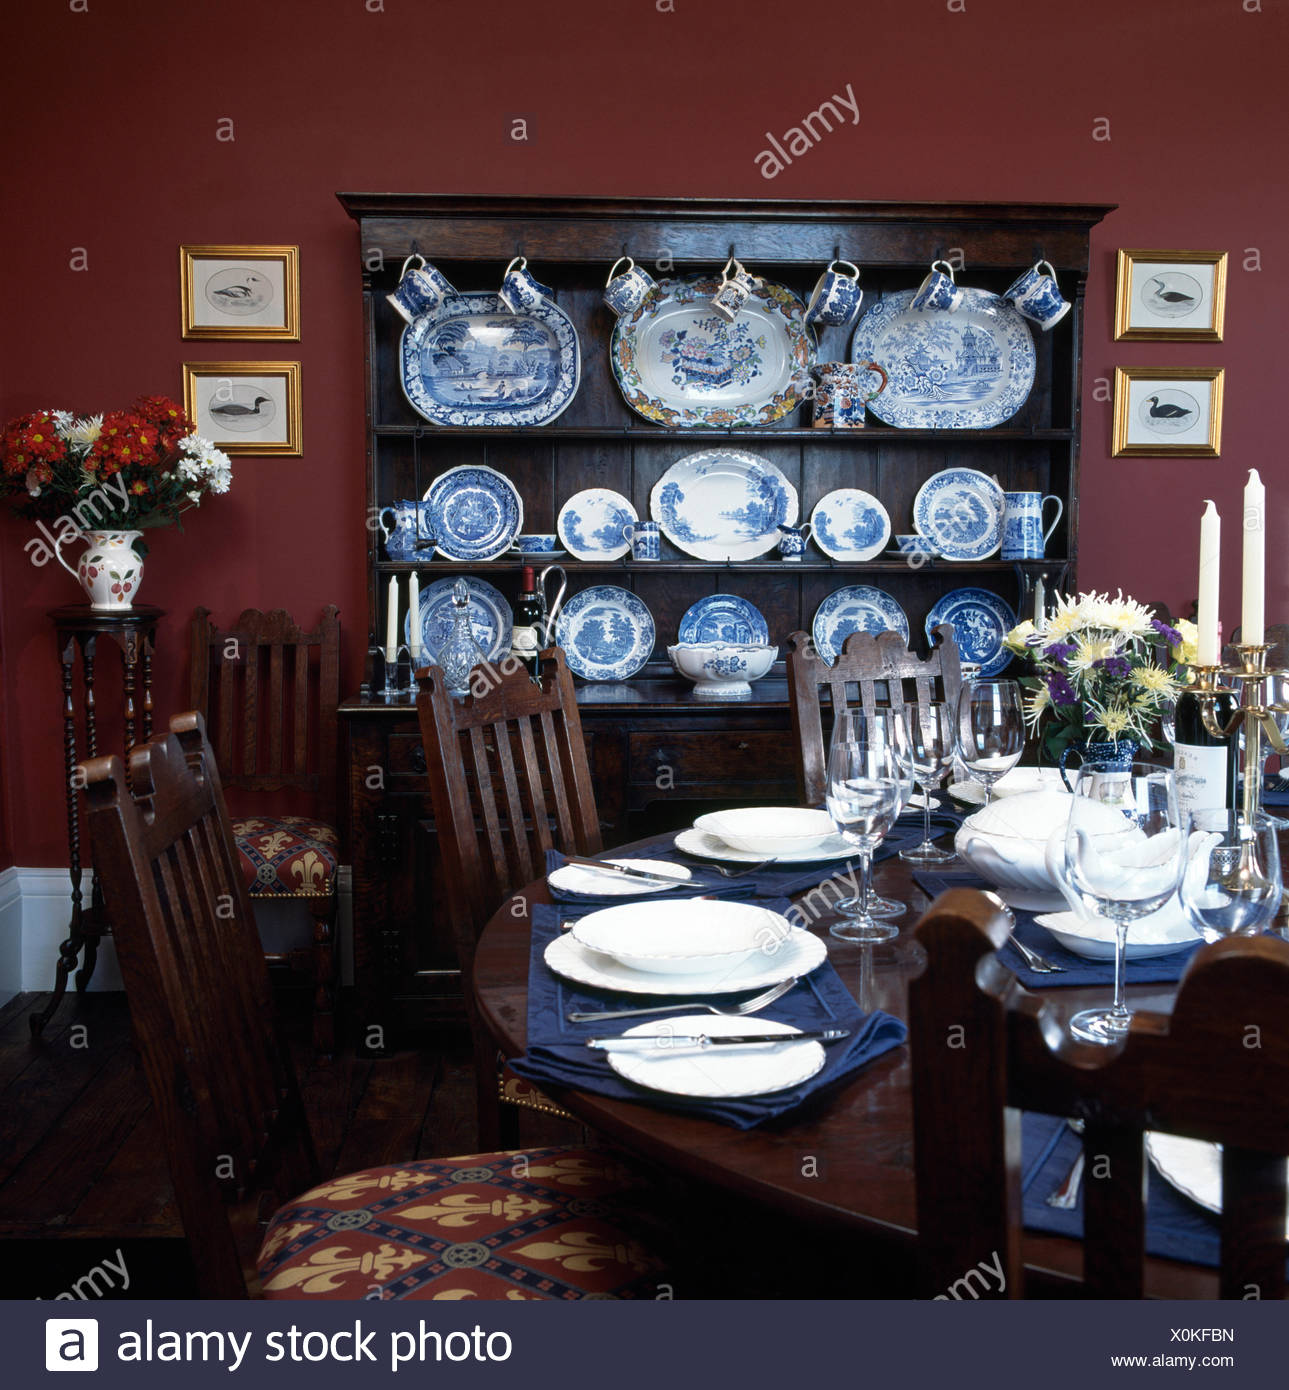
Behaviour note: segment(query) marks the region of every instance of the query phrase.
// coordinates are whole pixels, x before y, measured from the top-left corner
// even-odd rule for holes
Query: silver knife
[[[692,877],[680,878],[613,863],[607,861],[565,855],[566,861],[570,865],[619,875],[655,884],[663,884],[673,887],[698,886],[717,886],[713,883],[707,883]]]
[[[624,1035],[586,1040],[585,1046],[606,1051],[674,1050],[703,1049],[715,1046],[740,1046],[805,1041],[834,1041],[849,1037],[849,1029],[825,1029],[786,1034],[720,1035],[681,1035],[663,1034],[630,1036]]]

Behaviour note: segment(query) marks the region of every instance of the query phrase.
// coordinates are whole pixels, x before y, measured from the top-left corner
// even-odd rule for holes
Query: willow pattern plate
[[[471,628],[480,646],[491,661],[496,661],[511,649],[513,612],[503,595],[490,583],[478,577],[465,577],[468,590]],[[421,638],[427,663],[437,662],[439,650],[451,631],[453,623],[453,589],[456,578],[444,578],[433,583],[421,591],[419,603]],[[411,616],[409,611],[404,620],[404,641],[411,646]]]
[[[935,626],[947,622],[953,627],[961,661],[979,665],[979,679],[989,679],[1001,672],[1011,662],[1012,654],[1003,644],[1005,636],[1016,624],[1015,613],[998,594],[979,588],[959,588],[942,597],[931,609],[925,621],[926,634],[931,639]]]
[[[976,561],[994,554],[1001,546],[1006,507],[1004,491],[995,480],[980,471],[966,468],[949,468],[936,474],[921,486],[914,499],[913,514],[916,531],[935,546],[942,558],[952,561]]]

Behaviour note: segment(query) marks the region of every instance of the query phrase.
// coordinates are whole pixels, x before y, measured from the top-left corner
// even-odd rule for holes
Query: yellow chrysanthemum
[[[1110,739],[1117,740],[1134,729],[1134,722],[1126,711],[1116,707],[1107,707],[1091,711],[1086,721],[1089,726],[1102,728]]]
[[[1152,665],[1144,665],[1134,670],[1130,677],[1130,684],[1153,697],[1168,698],[1175,698],[1179,688],[1175,679],[1166,669]]]
[[[1037,729],[1043,715],[1053,704],[1046,684],[1041,684],[1025,693],[1023,714],[1026,725],[1032,731]]]
[[[1112,638],[1098,638],[1078,637],[1075,650],[1068,660],[1068,668],[1075,674],[1087,674],[1097,661],[1102,661],[1117,655],[1119,650],[1117,644]]]

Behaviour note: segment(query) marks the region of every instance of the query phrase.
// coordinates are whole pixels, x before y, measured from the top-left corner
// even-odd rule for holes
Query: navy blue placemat
[[[527,1053],[510,1064],[516,1073],[543,1086],[569,1087],[720,1121],[739,1129],[749,1129],[788,1114],[819,1094],[853,1076],[870,1061],[905,1041],[906,1025],[884,1012],[863,1013],[828,962],[824,962],[779,1001],[749,1019],[766,1018],[804,1028],[843,1027],[852,1030],[849,1039],[825,1046],[827,1060],[821,1072],[802,1085],[770,1095],[712,1101],[675,1097],[634,1085],[613,1072],[603,1054],[584,1047],[585,1038],[622,1033],[645,1019],[576,1024],[567,1021],[567,1012],[639,1007],[680,1002],[675,995],[639,995],[594,990],[557,977],[546,965],[543,956],[546,945],[560,933],[562,923],[577,915],[559,906],[539,904],[532,908]],[[774,911],[784,912],[789,904],[781,898],[761,904]],[[716,996],[709,1001],[721,1007],[744,996]]]
[[[1018,908],[1012,908],[1016,921],[1015,934],[1021,942],[1062,969],[1061,973],[1038,973],[1030,969],[1020,952],[1008,942],[998,954],[998,958],[1026,987],[1041,990],[1071,986],[1105,985],[1112,988],[1114,979],[1114,960],[1099,961],[1089,960],[1065,948],[1044,928],[1037,924],[1034,914]],[[1126,961],[1125,984],[1173,983],[1180,979],[1195,951],[1203,943],[1198,937],[1194,946],[1169,955]],[[915,872],[914,881],[932,898],[951,888],[991,889],[991,885],[968,869],[960,872]]]

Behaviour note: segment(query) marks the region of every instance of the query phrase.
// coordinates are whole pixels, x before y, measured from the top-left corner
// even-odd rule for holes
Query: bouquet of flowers
[[[182,408],[166,397],[143,396],[130,409],[79,418],[64,410],[40,410],[11,421],[0,436],[0,499],[11,500],[19,514],[38,520],[60,518],[78,531],[90,529],[138,529],[177,523],[182,512],[198,504],[206,492],[225,493],[232,483],[229,457],[198,435]]]
[[[1126,739],[1148,748],[1155,746],[1154,732],[1160,718],[1189,680],[1188,667],[1195,662],[1197,634],[1195,624],[1182,620],[1173,628],[1153,617],[1144,606],[1119,592],[1116,596],[1086,592],[1073,598],[1058,595],[1055,612],[1039,631],[1031,620],[1018,625],[1004,638],[1007,647],[1030,663],[1033,674],[1023,678],[1026,726],[1036,735],[1045,726],[1044,747],[1055,762],[1067,746],[1080,741],[1118,742]]]

